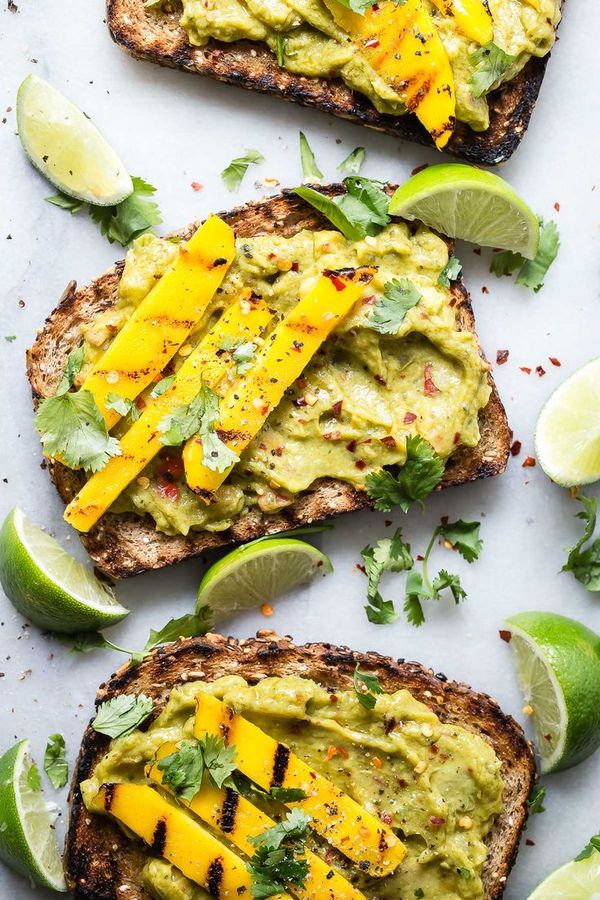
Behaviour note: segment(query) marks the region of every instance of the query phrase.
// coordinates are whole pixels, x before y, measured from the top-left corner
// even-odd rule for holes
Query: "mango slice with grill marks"
[[[385,877],[394,872],[405,856],[406,849],[395,833],[324,777],[317,773],[285,746],[274,739],[212,695],[201,692],[196,699],[197,705],[194,728],[194,735],[200,739],[208,734],[222,738],[227,745],[236,745],[236,767],[252,781],[266,791],[276,786],[301,789],[307,795],[306,799],[287,805],[299,808],[311,817],[311,827],[333,846],[339,850],[365,873],[373,877]]]
[[[221,900],[239,900],[240,896],[251,898],[252,877],[246,868],[245,862],[206,830],[185,811],[170,804],[153,788],[147,785],[117,783],[103,785],[93,801],[94,812],[107,812],[145,841],[154,854],[164,858],[181,870],[186,877],[205,888],[212,897]],[[289,900],[288,894],[278,894],[278,900]]]
[[[491,15],[483,0],[433,0],[436,7],[445,16],[454,18],[459,29],[466,37],[480,44],[484,45],[493,40],[494,27]]]
[[[375,273],[371,267],[322,273],[314,285],[270,334],[247,376],[224,397],[220,404],[220,416],[217,430],[222,440],[239,456],[262,427],[271,411],[279,404],[286,390],[302,373],[318,349],[359,298]],[[226,479],[231,469],[223,472],[214,471],[204,464],[201,437],[196,437],[186,444],[183,455],[187,484],[196,492],[209,497]]]
[[[179,370],[171,387],[150,403],[121,439],[121,455],[111,458],[103,469],[92,475],[66,509],[64,518],[79,531],[87,533],[127,486],[146,466],[163,447],[159,425],[162,420],[177,407],[191,402],[198,393],[203,383],[214,390],[234,366],[231,355],[222,349],[225,342],[249,341],[260,336],[273,316],[263,299],[244,297],[233,303],[187,358]]]
[[[455,126],[456,101],[453,73],[449,59],[433,20],[421,0],[407,0],[403,3],[385,0],[367,9],[363,15],[353,12],[336,0],[324,0],[336,23],[349,34],[368,61],[387,83],[403,98],[408,110],[414,113],[433,138],[438,149],[442,149],[449,141]]]
[[[221,832],[230,842],[248,856],[252,857],[257,850],[248,837],[260,835],[277,823],[238,793],[230,788],[219,789],[205,780],[200,790],[190,802],[180,797],[179,801],[216,830]],[[364,895],[330,866],[312,852],[306,851],[308,874],[304,887],[288,885],[289,892],[302,900],[365,900]],[[158,761],[175,752],[177,748],[176,743],[166,743],[160,747],[156,755]],[[163,772],[154,764],[148,768],[148,778],[163,786]]]
[[[216,216],[210,216],[187,242],[181,244],[178,256],[171,268],[162,276],[141,303],[101,357],[88,373],[81,387],[91,392],[110,430],[120,418],[119,413],[107,407],[107,394],[115,393],[127,400],[132,400],[162,372],[204,313],[235,257],[234,233],[226,223]]]

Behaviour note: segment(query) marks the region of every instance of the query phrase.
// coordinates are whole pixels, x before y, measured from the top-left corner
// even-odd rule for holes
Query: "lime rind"
[[[528,900],[600,900],[600,852],[594,851],[590,856],[581,860],[572,861],[559,868],[545,879],[529,896]]]
[[[595,358],[577,370],[554,391],[543,406],[536,426],[535,437],[536,454],[541,468],[550,479],[564,488],[592,483],[600,479],[600,358]]]
[[[482,246],[494,247],[519,253],[526,258],[534,259],[539,245],[539,219],[512,187],[499,176],[464,164],[452,163],[431,166],[413,176],[397,189],[390,203],[389,213],[411,220],[416,219],[450,237],[466,240]]]
[[[84,113],[50,84],[34,75],[29,75],[21,84],[17,93],[16,112],[19,135],[24,150],[33,165],[60,191],[74,198],[100,206],[117,205],[133,192],[132,180],[116,153]]]
[[[0,857],[10,868],[39,885],[63,892],[67,890],[64,878],[61,859],[53,826],[56,815],[53,804],[47,804],[41,791],[34,789],[29,783],[28,774],[33,764],[29,751],[29,742],[23,739],[0,758]]]

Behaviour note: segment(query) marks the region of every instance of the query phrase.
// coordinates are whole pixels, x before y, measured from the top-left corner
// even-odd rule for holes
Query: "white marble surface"
[[[522,458],[532,451],[532,429],[542,402],[561,379],[598,352],[600,185],[598,113],[600,6],[591,0],[568,3],[567,13],[532,122],[521,149],[503,171],[540,214],[556,218],[562,237],[562,250],[542,292],[535,295],[488,274],[489,256],[478,257],[467,247],[459,248],[484,347],[494,360],[497,349],[509,348],[509,361],[494,372],[522,451],[503,477],[431,498],[425,515],[394,516],[418,553],[440,514],[481,519],[485,549],[480,561],[470,568],[440,550],[437,559],[462,571],[470,600],[458,609],[445,602],[428,611],[428,623],[418,631],[402,621],[384,628],[367,624],[363,611],[365,582],[355,567],[361,547],[385,533],[381,514],[353,514],[315,542],[333,557],[336,573],[279,605],[268,624],[301,640],[325,640],[420,660],[497,697],[507,711],[524,720],[508,647],[497,638],[504,617],[520,609],[558,610],[600,630],[600,601],[558,570],[577,532],[575,504],[536,469],[522,469]],[[253,179],[273,176],[289,187],[299,182],[298,129],[305,130],[327,177],[335,178],[335,165],[358,143],[369,150],[365,175],[402,181],[417,164],[438,159],[434,153],[268,98],[131,60],[112,44],[104,24],[102,0],[17,0],[18,12],[8,11],[4,0],[0,20],[0,165],[2,295],[0,340],[2,433],[0,473],[1,516],[16,503],[80,554],[79,540],[61,522],[62,507],[40,463],[24,369],[24,352],[70,278],[83,284],[118,258],[120,249],[108,245],[86,217],[74,217],[43,202],[50,189],[25,161],[16,134],[14,103],[17,86],[30,71],[52,81],[88,113],[116,147],[130,170],[156,184],[166,230],[260,194]],[[122,660],[115,654],[101,651],[77,658],[24,622],[2,596],[0,600],[0,731],[2,748],[27,735],[40,763],[48,734],[59,731],[66,736],[69,761],[73,762],[83,727],[90,716],[95,688]],[[536,846],[523,846],[506,893],[507,900],[523,900],[542,877],[575,854],[598,829],[597,799],[600,774],[599,754],[572,771],[547,778],[547,811],[532,821],[527,835]],[[133,613],[113,634],[126,645],[142,646],[149,628],[192,609],[203,562],[193,561],[169,571],[143,576],[119,586],[119,595]],[[238,196],[228,195],[218,178],[221,168],[248,146],[261,150],[267,161],[249,174]],[[8,900],[47,896],[1,868],[0,895]],[[267,623],[258,612],[231,621],[232,634],[245,637]],[[385,594],[401,601],[402,581],[385,582]],[[544,366],[546,377],[523,374],[519,366]],[[65,807],[65,791],[56,794],[46,782],[47,794]],[[548,363],[551,355],[563,361],[560,370]],[[192,191],[192,181],[205,185],[200,193]]]

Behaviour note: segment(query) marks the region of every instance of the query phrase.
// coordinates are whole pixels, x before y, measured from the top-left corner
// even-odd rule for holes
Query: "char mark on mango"
[[[221,898],[221,888],[224,871],[222,859],[220,858],[215,858],[209,865],[207,876],[206,887],[211,897],[217,898]]]
[[[222,806],[220,820],[220,829],[226,834],[234,833],[236,816],[239,802],[239,794],[231,788],[226,788],[225,793],[225,798]]]
[[[162,818],[157,821],[152,838],[151,847],[152,852],[161,858],[164,854],[167,837],[167,824],[166,819]]]
[[[282,744],[278,743],[275,753],[271,783],[271,787],[282,787],[288,767],[290,758],[290,752],[289,748]]]

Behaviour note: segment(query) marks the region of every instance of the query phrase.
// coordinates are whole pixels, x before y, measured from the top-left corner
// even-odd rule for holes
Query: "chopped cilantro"
[[[470,54],[469,61],[476,67],[469,81],[473,97],[478,98],[487,93],[514,63],[516,58],[506,53],[492,41]]]
[[[595,852],[600,852],[600,833],[591,837],[590,840],[577,857],[575,857],[575,861],[579,861],[588,858]]]
[[[357,147],[348,154],[337,167],[338,170],[344,174],[351,175],[358,175],[366,158],[366,150],[362,147]]]
[[[104,467],[110,458],[121,454],[119,440],[109,435],[105,421],[97,406],[93,394],[85,389],[75,393],[67,392],[40,401],[34,424],[41,435],[45,455],[51,457],[59,456],[64,463],[72,468],[83,468],[92,472],[98,471]]]
[[[156,188],[141,178],[132,176],[134,190],[132,194],[116,206],[102,207],[89,205],[89,210],[91,217],[99,226],[102,234],[112,243],[117,242],[125,247],[138,237],[162,222],[162,218],[157,204],[149,198],[156,192]]]
[[[164,772],[163,781],[173,789],[176,794],[190,802],[201,788],[204,772],[208,773],[215,785],[220,789],[229,780],[236,767],[233,761],[237,752],[234,745],[226,746],[222,738],[208,735],[203,739],[183,740],[176,751],[158,762],[158,768]],[[232,781],[230,786],[234,786]]]
[[[49,737],[45,751],[44,762],[44,769],[54,788],[58,789],[62,787],[67,783],[68,777],[68,765],[65,754],[65,744],[64,737],[60,734],[54,734]]]
[[[546,791],[545,787],[539,784],[535,784],[530,791],[527,802],[529,809],[529,814],[532,815],[543,813],[545,810],[543,803],[545,799]]]
[[[572,572],[573,576],[590,592],[600,591],[600,537],[592,541],[596,526],[597,510],[597,499],[580,495],[576,499],[584,506],[583,510],[576,515],[586,523],[583,534],[577,543],[569,550],[567,560],[561,571],[566,572]]]
[[[215,425],[219,419],[219,400],[217,394],[207,386],[203,384],[195,398],[188,404],[183,404],[164,417],[159,424],[159,430],[162,434],[162,443],[168,446],[179,446],[188,439],[197,434],[202,439],[203,457],[203,465],[214,471],[223,472],[239,461],[239,457],[220,439],[215,429]]]
[[[368,235],[375,236],[391,221],[388,212],[390,199],[377,182],[358,176],[344,178],[345,193],[332,198],[322,193],[307,187],[295,188],[295,193],[318,210],[331,221],[334,226],[340,230],[348,240],[358,241]]]
[[[403,542],[401,529],[398,528],[392,538],[386,538],[364,548],[362,554],[368,580],[367,597],[369,606],[365,607],[369,620],[374,624],[389,624],[398,618],[392,602],[383,600],[379,592],[380,579],[384,572],[398,572],[410,569],[414,564],[409,545]]]
[[[15,341],[16,339],[16,335],[5,335],[4,338],[5,341],[9,343],[11,343]]]
[[[383,334],[397,334],[408,311],[418,304],[423,296],[409,278],[398,278],[386,283],[384,287],[384,295],[377,300],[368,317],[368,322],[371,328]]]
[[[357,697],[362,706],[370,710],[374,708],[376,704],[376,696],[384,693],[377,676],[361,671],[357,663],[354,673],[354,689]]]
[[[305,857],[305,844],[309,830],[310,818],[296,807],[287,815],[286,819],[268,829],[264,833],[248,838],[255,847],[255,854],[247,864],[247,868],[252,877],[252,897],[257,898],[267,898],[286,892],[286,885],[290,884],[303,889],[309,870],[308,863]]]
[[[496,276],[511,275],[518,269],[516,284],[532,289],[536,294],[543,287],[544,279],[552,263],[557,256],[560,245],[560,238],[556,224],[552,220],[545,223],[540,218],[540,236],[538,249],[534,260],[527,260],[519,254],[509,251],[505,251],[495,254],[492,258],[490,269]]]
[[[153,701],[142,693],[138,696],[123,694],[115,697],[101,704],[98,708],[96,716],[92,722],[92,728],[97,732],[113,738],[121,737],[129,734],[147,719],[153,710]]]
[[[156,398],[160,396],[166,392],[172,385],[175,379],[175,375],[171,375],[163,378],[155,385],[151,392],[151,397]]]
[[[300,148],[300,153],[303,176],[304,181],[322,180],[323,174],[318,167],[312,150],[304,133],[301,130],[299,134]]]
[[[427,441],[418,435],[408,436],[406,447],[407,456],[405,464],[399,469],[396,476],[385,470],[367,475],[366,486],[368,495],[375,503],[375,508],[381,511],[389,511],[395,506],[399,506],[406,513],[413,501],[422,505],[424,500],[440,482],[444,472],[444,463]]]
[[[140,418],[140,413],[134,400],[123,397],[117,393],[109,392],[106,397],[106,408],[113,409],[122,417],[129,417],[132,422],[136,421]]]
[[[237,191],[248,169],[251,164],[258,164],[264,161],[262,154],[256,150],[248,149],[244,155],[233,159],[230,163],[221,173],[222,180],[226,188],[230,191]]]
[[[275,802],[288,803],[299,802],[307,798],[305,791],[299,788],[272,787],[270,791],[270,796]]]
[[[438,284],[444,287],[449,288],[452,281],[455,281],[459,276],[462,270],[462,265],[458,257],[451,255],[438,277]]]

